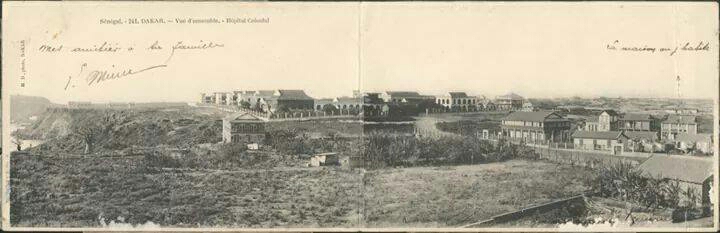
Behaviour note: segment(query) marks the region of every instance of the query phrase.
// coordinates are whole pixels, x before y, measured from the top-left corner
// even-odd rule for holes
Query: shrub
[[[644,176],[641,171],[629,163],[620,162],[601,166],[596,172],[596,176],[586,181],[586,185],[593,188],[592,190],[602,196],[607,197],[619,198],[637,203],[647,208],[670,208],[693,207],[691,203],[687,204],[680,203],[681,195],[691,196],[697,198],[691,194],[685,194],[680,187],[678,182],[666,179]]]
[[[410,136],[377,133],[368,135],[362,143],[362,155],[368,168],[376,168],[388,166],[450,165],[471,164],[504,161],[517,158],[532,159],[537,159],[539,155],[530,148],[515,145],[505,141],[501,141],[494,145],[487,141],[478,139],[473,137],[451,136],[418,138]]]

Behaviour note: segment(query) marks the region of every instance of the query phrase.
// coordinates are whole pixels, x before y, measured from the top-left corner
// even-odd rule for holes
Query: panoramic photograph
[[[718,5],[694,3],[326,3],[108,3],[3,2],[2,154],[3,158],[3,228],[11,230],[39,229],[118,230],[186,229],[413,230],[475,231],[480,230],[549,229],[561,231],[666,230],[717,230]]]

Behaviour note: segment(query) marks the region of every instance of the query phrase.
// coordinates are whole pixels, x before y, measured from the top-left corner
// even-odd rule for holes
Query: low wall
[[[585,166],[592,168],[601,164],[624,163],[629,163],[633,165],[637,165],[646,159],[646,157],[628,156],[619,156],[601,152],[566,149],[559,149],[540,147],[534,147],[534,150],[539,154],[541,159],[564,164]]]
[[[581,194],[570,197],[550,202],[532,206],[515,211],[509,212],[494,216],[489,219],[474,223],[462,226],[462,228],[469,228],[484,227],[495,224],[513,221],[536,214],[544,213],[554,209],[560,208],[569,204],[579,202],[585,202],[585,197],[589,194]]]

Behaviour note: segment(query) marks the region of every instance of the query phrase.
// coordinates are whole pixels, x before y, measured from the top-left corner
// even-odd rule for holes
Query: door
[[[618,155],[622,154],[623,148],[622,150],[622,146],[617,145],[619,146],[614,146],[614,155]]]

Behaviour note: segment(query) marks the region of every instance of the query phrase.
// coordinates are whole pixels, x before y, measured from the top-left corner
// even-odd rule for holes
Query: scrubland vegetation
[[[10,223],[14,226],[79,227],[100,226],[112,222],[139,224],[150,222],[164,226],[189,227],[210,226],[255,227],[452,227],[475,222],[508,211],[582,193],[591,190],[609,198],[622,197],[648,208],[681,208],[687,205],[677,200],[684,194],[669,182],[643,178],[629,167],[608,167],[594,171],[584,168],[541,161],[536,153],[529,148],[502,141],[495,143],[462,136],[418,137],[382,132],[368,132],[358,123],[336,121],[299,123],[297,128],[287,122],[269,126],[264,147],[250,152],[244,144],[220,144],[220,114],[151,110],[143,111],[83,110],[76,112],[58,112],[40,119],[38,124],[18,134],[46,139],[45,144],[29,150],[30,154],[11,157]],[[304,167],[304,156],[324,152],[335,152],[364,159],[364,167]],[[572,216],[581,219],[585,214],[555,213],[559,220]]]

